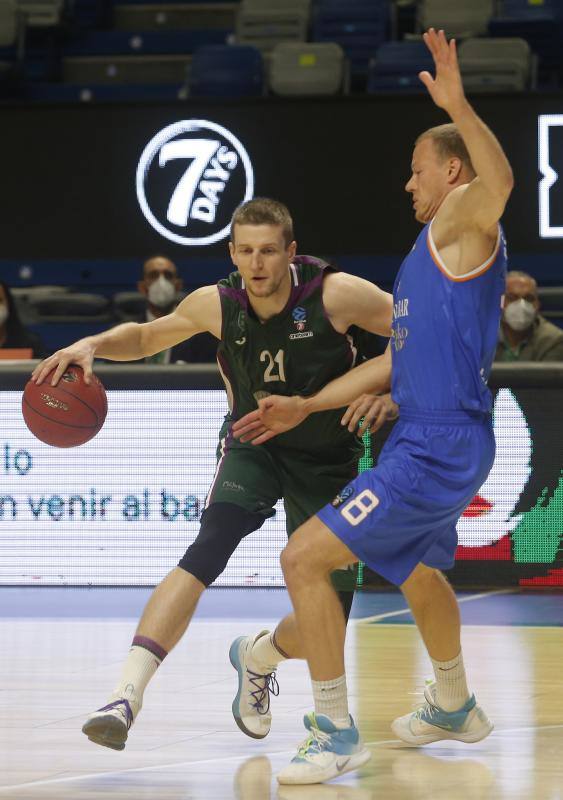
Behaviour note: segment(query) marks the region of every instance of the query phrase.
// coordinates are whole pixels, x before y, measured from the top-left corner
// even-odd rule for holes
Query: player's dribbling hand
[[[94,355],[94,349],[87,339],[83,339],[68,347],[57,351],[52,355],[39,363],[32,372],[31,380],[39,384],[43,381],[50,372],[54,369],[55,371],[51,380],[51,385],[55,386],[67,369],[70,364],[75,364],[81,367],[84,373],[84,380],[86,384],[90,384],[92,377],[92,367]]]
[[[303,421],[308,415],[303,406],[303,398],[296,396],[289,397],[272,395],[260,400],[258,409],[246,415],[232,425],[233,434],[243,442],[251,441],[255,445],[262,444],[277,435],[295,427]]]
[[[419,73],[419,77],[427,89],[436,105],[451,114],[451,113],[465,98],[457,56],[456,43],[454,38],[448,42],[443,30],[436,32],[434,28],[430,28],[423,36],[426,45],[432,54],[436,68],[436,74],[434,79],[427,70]]]
[[[341,424],[348,427],[349,432],[356,432],[360,437],[368,430],[372,433],[376,431],[386,422],[397,418],[399,410],[397,405],[391,398],[390,394],[378,396],[363,394],[349,405],[341,420]],[[358,423],[364,418],[360,426]]]

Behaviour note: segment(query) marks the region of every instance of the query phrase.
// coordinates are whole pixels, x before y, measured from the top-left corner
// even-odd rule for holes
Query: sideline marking
[[[247,754],[230,757],[214,758],[194,761],[172,762],[174,763],[139,767],[95,773],[82,774],[58,778],[51,778],[8,786],[0,786],[0,793],[17,791],[22,789],[37,788],[83,780],[106,778],[114,775],[118,777],[132,773],[165,770],[169,768],[178,768],[209,764],[214,764],[233,761],[235,762],[249,760],[253,757]],[[537,731],[563,729],[563,724],[556,724],[552,725],[520,727],[495,730],[493,734],[497,739],[499,735],[529,731]],[[366,746],[375,747],[393,744],[403,745],[400,739],[396,739],[365,742]],[[294,749],[270,752],[259,754],[267,758],[294,753]],[[404,749],[412,752],[413,748],[407,745]],[[480,753],[481,759],[484,754]]]
[[[362,618],[355,620],[359,624],[370,624],[385,619],[412,613],[408,607],[403,609],[384,613],[368,617]],[[467,597],[457,598],[458,604],[501,594],[515,593],[517,590],[514,588],[510,588],[491,591],[468,596]]]

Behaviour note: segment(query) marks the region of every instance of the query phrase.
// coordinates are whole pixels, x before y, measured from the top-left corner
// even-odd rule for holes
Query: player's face
[[[233,241],[229,243],[231,258],[244,280],[247,292],[256,298],[267,298],[285,290],[289,284],[289,266],[296,253],[296,242],[286,246],[282,227],[278,225],[246,225],[235,225]]]
[[[451,189],[449,178],[449,163],[447,159],[441,160],[438,155],[433,142],[429,137],[418,143],[414,150],[411,164],[412,174],[404,189],[412,195],[414,213],[417,221],[425,224],[433,218],[444,199]]]

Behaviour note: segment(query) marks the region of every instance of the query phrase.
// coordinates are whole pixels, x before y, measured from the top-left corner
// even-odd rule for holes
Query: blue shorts
[[[400,417],[380,455],[377,466],[361,474],[344,488],[331,503],[316,514],[352,552],[373,570],[396,585],[403,584],[420,561],[431,568],[446,569],[453,566],[457,541],[456,523],[484,482],[494,462],[495,446],[491,415],[478,413],[417,411],[401,408]]]

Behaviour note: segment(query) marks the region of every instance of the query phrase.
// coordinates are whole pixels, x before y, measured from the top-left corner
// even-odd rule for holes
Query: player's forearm
[[[391,377],[391,358],[389,348],[385,353],[364,363],[327,384],[323,389],[316,394],[303,400],[304,407],[308,414],[320,411],[344,407],[363,394],[380,393],[389,390]]]
[[[90,337],[86,340],[93,349],[94,356],[117,361],[129,361],[143,358],[146,354],[143,347],[142,324],[132,322],[128,322],[97,335]]]
[[[494,134],[476,113],[465,98],[454,108],[449,110],[450,116],[456,125],[467,148],[474,168],[482,183],[491,194],[509,195],[514,182],[511,166],[499,142]]]

